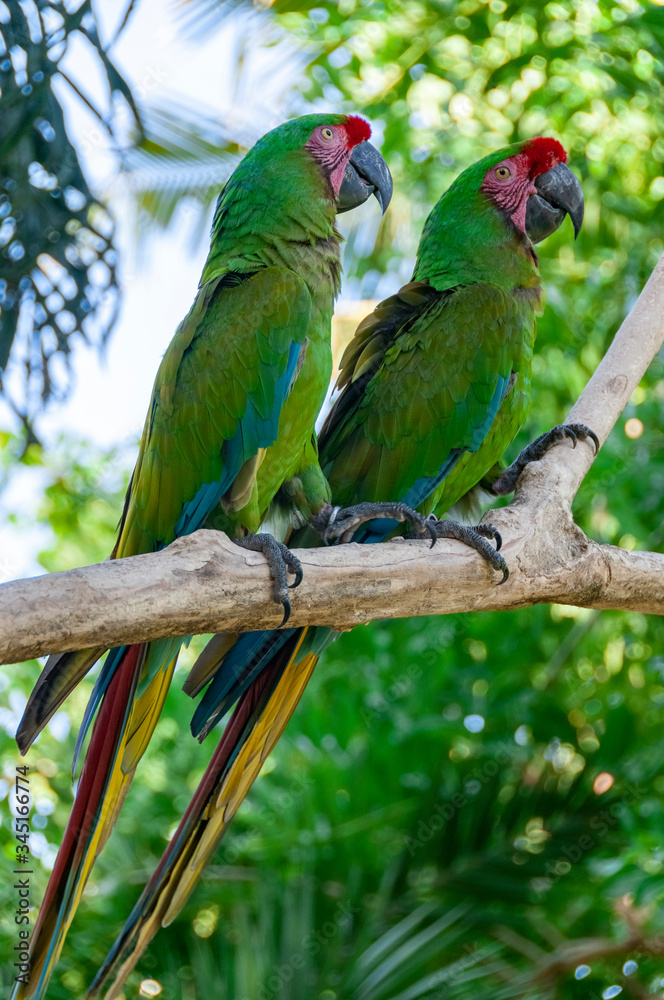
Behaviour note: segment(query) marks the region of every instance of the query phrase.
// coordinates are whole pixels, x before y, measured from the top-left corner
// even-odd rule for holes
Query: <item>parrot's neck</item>
[[[277,168],[268,164],[258,172],[237,170],[220,195],[213,224],[211,249],[201,277],[201,285],[228,272],[250,273],[267,266],[285,267],[298,273],[306,283],[315,300],[322,293],[326,296],[338,294],[341,276],[340,255],[340,235],[334,226],[336,207],[330,186],[310,158],[303,159],[300,150],[290,154],[293,161],[284,181],[284,157],[280,163],[280,176],[271,176]]]
[[[266,266],[279,266],[288,268],[298,273],[307,285],[314,300],[318,299],[324,284],[326,298],[331,290],[333,299],[339,293],[341,281],[340,234],[335,231],[331,236],[317,238],[311,242],[290,241],[280,240],[271,245],[267,242],[262,251],[261,256]]]
[[[505,221],[481,192],[477,192],[462,204],[444,196],[431,212],[421,238],[413,280],[426,281],[439,290],[481,282],[496,285],[505,291],[520,294],[526,288],[536,297],[540,284],[537,257],[527,236]]]

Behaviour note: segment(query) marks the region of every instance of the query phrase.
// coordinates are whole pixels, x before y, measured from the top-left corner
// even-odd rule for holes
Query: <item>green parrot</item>
[[[319,467],[314,426],[331,378],[331,317],[341,278],[340,235],[335,227],[335,215],[359,205],[374,194],[384,211],[393,192],[389,169],[369,141],[371,126],[359,116],[315,113],[287,122],[264,136],[242,160],[220,194],[213,222],[211,247],[193,307],[178,328],[158,372],[112,559],[152,552],[203,526],[223,529],[237,544],[264,552],[273,574],[276,598],[288,617],[287,570],[301,576],[300,563],[281,542],[258,529],[277,492],[283,490],[302,524],[331,512],[329,489]],[[97,713],[72,812],[31,940],[29,977],[16,983],[12,998],[43,997],[95,858],[110,834],[138,763],[155,729],[184,637],[111,649],[92,693],[77,742],[76,757],[95,712]],[[101,648],[51,656],[31,696],[16,737],[22,754],[78,682],[106,650]]]
[[[505,578],[508,570],[499,552],[500,538],[491,526],[470,527],[439,518],[487,477],[496,481],[496,490],[513,488],[521,468],[561,437],[597,439],[583,424],[555,429],[524,452],[499,480],[496,466],[526,416],[536,318],[541,306],[541,287],[534,243],[554,231],[569,213],[577,233],[584,215],[581,187],[567,166],[564,148],[554,139],[538,138],[496,151],[465,170],[434,207],[422,233],[413,280],[362,322],[343,356],[339,381],[341,393],[328,416],[319,439],[320,462],[338,506],[325,518],[342,540],[352,536],[365,543],[382,541],[401,529],[392,512],[399,501],[432,517],[438,535],[458,538],[471,545]],[[164,854],[87,995],[94,998],[114,980],[106,1000],[116,996],[154,933],[175,919],[297,705],[320,655],[336,634],[325,626],[215,636],[200,656],[184,687],[194,697],[210,682],[195,713],[191,731],[201,739],[238,702],[191,803]],[[290,500],[283,490],[277,494],[264,524],[288,525]],[[289,538],[290,547],[322,544],[309,527]]]

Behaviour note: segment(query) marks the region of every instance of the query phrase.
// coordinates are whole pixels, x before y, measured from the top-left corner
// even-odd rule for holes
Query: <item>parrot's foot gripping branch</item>
[[[596,434],[587,425],[576,423],[563,425],[558,425],[542,435],[524,449],[514,461],[491,486],[491,492],[498,497],[514,492],[519,477],[527,465],[531,462],[540,460],[554,444],[569,438],[575,448],[578,440],[592,440],[596,455],[599,450],[600,443]]]
[[[286,545],[275,539],[271,534],[252,534],[234,540],[234,543],[243,548],[262,552],[268,563],[273,582],[273,592],[275,603],[281,604],[284,609],[284,616],[279,627],[285,626],[291,614],[291,606],[288,594],[288,589],[294,589],[301,583],[303,576],[302,566],[298,558],[290,551]],[[296,578],[290,586],[287,581],[287,576],[290,571]]]
[[[460,541],[477,551],[489,564],[492,568],[502,573],[503,577],[499,585],[503,583],[508,579],[509,571],[505,561],[498,551],[502,544],[502,539],[499,531],[490,524],[481,524],[473,526],[467,526],[452,520],[439,520],[431,513],[428,520],[439,538],[452,538]],[[486,539],[495,541],[495,549]]]
[[[388,519],[400,522],[409,522],[413,533],[412,537],[423,538],[427,536],[431,539],[431,548],[435,544],[437,535],[429,520],[403,502],[365,502],[345,508],[332,507],[326,504],[311,522],[312,527],[319,533],[325,543],[338,539],[343,543],[350,542],[358,528],[364,523],[377,519]]]

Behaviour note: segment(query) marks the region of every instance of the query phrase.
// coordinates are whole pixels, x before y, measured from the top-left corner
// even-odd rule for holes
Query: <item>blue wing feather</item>
[[[484,423],[474,430],[470,446],[451,450],[442,463],[437,473],[433,476],[419,478],[402,498],[402,502],[413,508],[419,507],[443,481],[454,468],[462,454],[467,451],[476,452],[486,437],[496,416],[509,387],[510,378],[499,376],[497,385],[489,405]],[[380,542],[399,525],[396,520],[388,518],[379,518],[367,523],[363,532],[355,536],[354,541],[367,544]]]
[[[223,443],[224,472],[219,481],[202,485],[192,500],[184,504],[180,517],[175,527],[175,537],[185,536],[201,527],[210,513],[230,487],[244,464],[257,453],[259,449],[269,447],[277,439],[279,422],[282,408],[290,390],[302,345],[292,341],[289,351],[289,355],[286,369],[276,382],[274,405],[271,413],[266,417],[261,416],[252,401],[248,398],[245,412],[239,422],[234,437]]]

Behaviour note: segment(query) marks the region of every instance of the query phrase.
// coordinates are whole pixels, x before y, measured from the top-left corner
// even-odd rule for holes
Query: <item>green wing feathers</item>
[[[291,344],[305,345],[311,317],[311,296],[304,281],[290,270],[271,266],[229,287],[223,279],[202,288],[191,312],[181,324],[159,368],[116,552],[117,557],[150,551],[173,540],[184,503],[192,501],[202,484],[220,481],[225,472],[222,446],[237,434],[250,402],[261,418],[268,419],[275,411],[277,383],[287,370]],[[243,495],[248,495],[259,466],[256,451],[250,459],[249,483],[242,479]],[[243,473],[239,468],[232,479]]]
[[[533,306],[491,284],[482,284],[439,292],[420,282],[411,284],[383,304],[359,328],[343,359],[339,383],[345,389],[321,432],[322,469],[328,477],[335,502],[346,505],[368,499],[403,499],[420,477],[434,477],[452,453],[474,453],[476,467],[484,463],[486,472],[499,456],[489,457],[488,450],[500,452],[507,445],[496,434],[494,410],[526,405],[515,375],[529,366],[534,335]],[[446,502],[451,505],[463,483],[452,469],[445,480]],[[506,393],[504,401],[496,397],[503,385]]]

